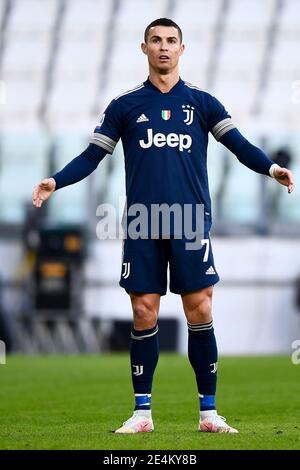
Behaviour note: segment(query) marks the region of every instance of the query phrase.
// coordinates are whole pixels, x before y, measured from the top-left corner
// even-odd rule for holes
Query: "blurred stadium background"
[[[117,146],[112,158],[107,156],[95,173],[81,183],[59,191],[41,211],[31,208],[31,191],[39,180],[59,169],[83,150],[102,112],[113,97],[146,79],[147,62],[139,47],[147,24],[154,19],[165,16],[174,19],[182,28],[186,50],[181,63],[181,77],[215,95],[226,105],[239,129],[280,164],[289,166],[295,172],[296,184],[300,179],[300,0],[0,0],[0,337],[6,344],[7,350],[22,353],[94,353],[127,349],[131,317],[130,301],[118,284],[121,264],[121,242],[117,240],[100,241],[96,236],[96,207],[104,201],[119,206],[119,197],[124,197],[124,171],[121,146]],[[291,354],[293,341],[300,338],[300,240],[300,192],[297,185],[292,196],[269,179],[249,171],[222,147],[211,139],[209,150],[209,174],[214,213],[213,239],[216,264],[222,280],[215,290],[214,306],[215,326],[221,354]],[[185,352],[187,332],[179,296],[169,294],[161,301],[161,341],[163,350]]]

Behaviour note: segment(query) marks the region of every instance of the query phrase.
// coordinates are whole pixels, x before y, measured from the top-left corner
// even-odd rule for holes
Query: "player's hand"
[[[289,170],[285,168],[281,167],[278,167],[274,169],[274,178],[281,184],[288,187],[288,193],[292,192],[294,188],[294,178],[293,173]]]
[[[34,188],[32,198],[32,202],[34,207],[40,208],[42,205],[44,201],[45,201],[51,196],[55,189],[56,185],[54,178],[47,178],[43,180]]]

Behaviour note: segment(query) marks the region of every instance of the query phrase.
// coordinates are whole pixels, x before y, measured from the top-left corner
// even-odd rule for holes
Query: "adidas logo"
[[[216,274],[215,270],[214,270],[213,266],[210,266],[206,271],[206,273],[204,274],[208,275],[212,275]]]
[[[138,119],[135,121],[138,123],[142,122],[146,122],[150,120],[144,115],[146,114],[141,114],[143,115],[140,115]]]

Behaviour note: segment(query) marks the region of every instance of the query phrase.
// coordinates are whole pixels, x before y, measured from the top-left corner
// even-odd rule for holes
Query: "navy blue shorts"
[[[204,239],[202,239],[200,248],[196,250],[186,250],[186,239],[141,239],[133,240],[129,238],[124,240],[123,251],[123,256],[120,286],[128,291],[147,293],[157,293],[165,296],[167,289],[167,273],[169,264],[170,276],[170,291],[177,294],[181,294],[195,291],[215,284],[220,280],[215,268],[210,239],[207,233]]]

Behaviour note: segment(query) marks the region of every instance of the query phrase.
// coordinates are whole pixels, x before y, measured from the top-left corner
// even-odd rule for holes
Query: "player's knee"
[[[186,312],[187,319],[189,323],[207,323],[211,321],[212,319],[212,299],[211,295],[207,294],[202,296],[194,307]]]
[[[134,329],[141,330],[153,328],[157,322],[157,312],[155,308],[150,304],[144,301],[140,300],[133,305],[133,315]]]

